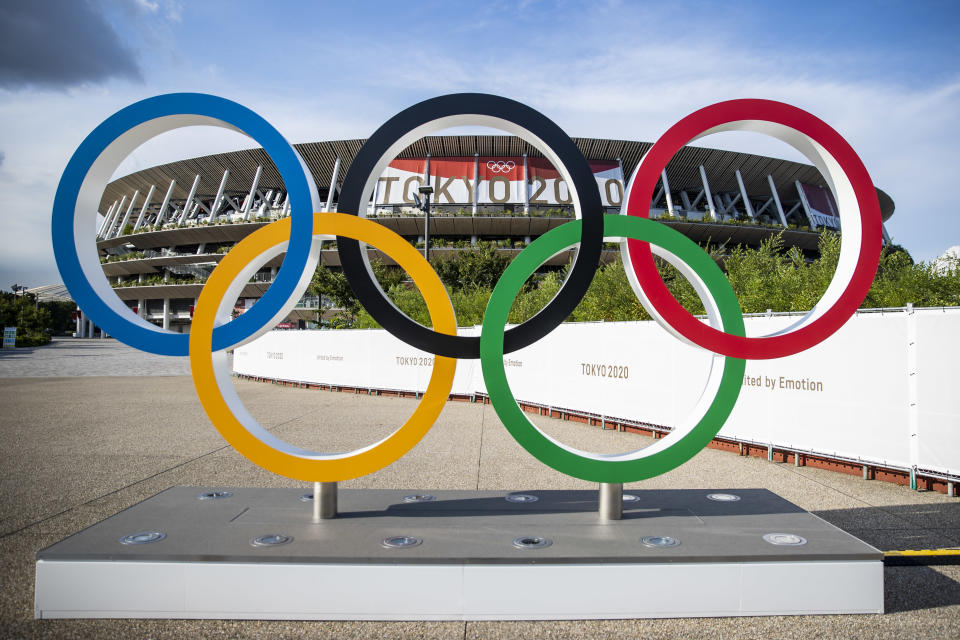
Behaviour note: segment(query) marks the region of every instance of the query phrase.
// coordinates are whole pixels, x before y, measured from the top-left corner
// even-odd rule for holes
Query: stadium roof
[[[283,183],[278,171],[262,147],[187,159],[142,170],[115,180],[107,186],[100,204],[100,212],[106,211],[113,202],[138,190],[144,194],[151,185],[168,185],[171,179],[177,180],[172,199],[185,199],[196,175],[201,175],[196,197],[214,197],[226,168],[231,169],[225,191],[245,194],[249,189],[258,166],[264,167],[259,183],[261,189],[283,189]],[[767,196],[769,189],[767,175],[772,176],[778,191],[786,194],[796,181],[819,186],[827,186],[818,170],[811,165],[751,154],[690,146],[682,149],[666,167],[672,191],[689,190],[697,193],[701,187],[699,165],[704,166],[711,189],[714,193],[738,191],[734,170],[740,169],[748,193]],[[531,157],[543,157],[540,152],[523,140],[512,136],[467,135],[463,136],[430,136],[417,141],[397,157],[422,157],[429,153],[432,157],[495,156],[519,156],[526,153]],[[341,159],[338,183],[342,181],[352,161],[365,141],[361,138],[299,144],[294,145],[307,163],[319,190],[328,192],[335,161]],[[652,143],[610,139],[572,138],[588,160],[621,160],[625,177],[629,178],[641,158],[651,147]],[[893,211],[893,201],[878,189],[885,220]]]
[[[72,298],[64,284],[53,284],[51,285],[45,285],[27,289],[26,293],[36,295],[38,302],[57,301],[64,301],[71,302]]]

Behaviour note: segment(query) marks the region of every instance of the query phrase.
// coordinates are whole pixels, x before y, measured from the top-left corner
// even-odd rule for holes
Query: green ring
[[[480,350],[482,371],[488,394],[495,411],[514,439],[532,455],[545,464],[565,474],[585,480],[606,483],[625,483],[651,478],[675,468],[692,458],[715,437],[732,411],[741,390],[746,360],[725,356],[724,368],[717,394],[702,418],[692,430],[667,448],[645,457],[622,460],[594,458],[576,453],[552,441],[530,422],[519,407],[510,389],[503,364],[504,327],[514,299],[529,276],[551,256],[575,244],[580,238],[580,220],[575,220],[558,227],[543,235],[518,254],[505,271],[493,291],[483,318]],[[744,324],[739,303],[726,277],[709,256],[696,244],[678,232],[651,220],[630,216],[605,216],[604,232],[606,237],[627,237],[652,243],[668,251],[689,266],[702,280],[716,302],[724,330],[735,335],[745,336]]]

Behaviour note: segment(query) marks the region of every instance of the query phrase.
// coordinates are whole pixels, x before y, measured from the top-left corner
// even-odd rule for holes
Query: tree
[[[451,258],[435,258],[430,262],[446,286],[456,289],[488,289],[492,290],[510,262],[510,258],[499,252],[492,243],[483,242],[475,244],[468,250],[459,251]]]
[[[38,346],[49,343],[51,339],[51,316],[48,310],[38,305],[35,294],[23,293],[17,295],[11,292],[0,292],[0,319],[3,327],[12,326],[18,327],[16,344],[18,347],[29,346]]]
[[[796,247],[784,251],[782,235],[771,236],[755,248],[737,246],[724,254],[724,247],[705,247],[706,251],[723,267],[744,313],[762,313],[769,309],[786,312],[809,310],[820,300],[834,276],[840,255],[841,237],[825,231],[819,238],[819,256],[811,261]],[[912,302],[919,306],[960,306],[960,262],[916,263],[902,247],[891,245],[884,249],[873,285],[862,307],[900,307]],[[436,259],[433,264],[448,290],[460,327],[480,324],[492,291],[510,260],[493,246],[483,243],[448,259]],[[648,319],[648,315],[631,290],[619,256],[612,262],[597,269],[588,291],[568,319],[575,321],[615,321]],[[515,324],[526,321],[538,313],[559,291],[569,270],[569,266],[532,275],[512,303],[508,321]],[[422,296],[400,269],[374,263],[373,270],[388,296],[401,311],[425,326],[430,326],[429,314]],[[356,302],[342,273],[323,268],[315,278],[315,283],[324,282],[333,293],[327,293],[350,317],[337,326],[378,327],[377,322]],[[658,271],[667,287],[682,306],[693,314],[704,314],[704,307],[693,286],[670,264],[657,258]]]

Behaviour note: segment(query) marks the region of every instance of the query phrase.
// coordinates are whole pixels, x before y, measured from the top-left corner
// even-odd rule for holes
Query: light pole
[[[20,292],[21,304],[21,310],[19,326],[21,328],[23,328],[23,308],[26,286],[17,284],[13,284],[11,288],[16,297],[18,291]]]
[[[431,196],[434,190],[432,186],[428,185],[423,185],[418,188],[419,193],[423,196],[423,200],[419,207],[425,212],[424,254],[425,258],[429,262],[429,232],[430,218]]]

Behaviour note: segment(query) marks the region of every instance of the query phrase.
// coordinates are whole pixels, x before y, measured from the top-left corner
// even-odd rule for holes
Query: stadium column
[[[474,157],[474,182],[473,187],[472,210],[472,214],[476,215],[478,211],[479,183],[480,183],[479,170],[479,154],[475,152]],[[473,244],[475,244],[474,240]]]
[[[768,181],[770,186],[773,199],[780,219],[782,224],[785,228],[788,227],[786,217],[776,187],[775,183],[771,175],[768,174]]]
[[[114,202],[108,210],[104,217],[104,219],[97,233],[97,239],[100,239],[102,237],[108,221],[112,216],[114,211],[118,205],[118,201],[115,200]]]
[[[172,179],[158,213],[154,224],[154,228],[159,228],[162,224],[168,207],[170,203],[171,196],[176,184],[176,180]]]
[[[127,200],[127,196],[125,194],[121,199],[120,203],[114,213],[106,227],[103,234],[102,238],[106,239],[110,237],[110,233],[112,230],[121,211],[125,205]]]
[[[663,185],[661,184],[650,203],[650,208],[653,209],[658,202],[664,191]]]
[[[704,192],[711,218],[717,220],[716,210],[710,190],[704,166],[701,164],[699,167]]]
[[[138,316],[141,318],[146,318],[146,299],[138,299]]]
[[[76,320],[76,337],[82,337],[83,323],[83,316],[82,312],[78,306],[75,314]]]
[[[272,190],[268,190],[266,194],[262,197],[260,206],[257,212],[257,216],[261,217],[265,215],[266,209],[269,204],[269,200],[272,196],[273,192]]]
[[[183,206],[183,209],[177,222],[177,226],[181,226],[184,224],[189,213],[190,207],[193,201],[200,179],[199,173],[197,174],[193,182],[187,198]]]
[[[747,194],[740,170],[738,168],[735,173],[743,203],[744,203],[745,210],[748,216],[752,219],[756,217],[754,211]]]
[[[811,230],[817,230],[817,225],[814,219],[805,193],[800,182],[797,180],[795,183],[799,196],[801,204],[808,219]]]
[[[117,227],[113,237],[117,237],[122,235],[124,229],[129,222],[130,217],[136,200],[139,194],[139,190],[136,189],[132,197],[124,215],[120,223]]]
[[[523,194],[524,214],[529,216],[529,181],[528,158],[527,153],[523,153]]]
[[[156,188],[155,185],[151,185],[140,213],[132,231],[136,232],[142,225],[146,215],[147,209],[148,208]]]
[[[693,207],[688,194],[686,190],[682,190],[680,193],[681,201],[685,210],[690,211],[694,208]]]
[[[379,199],[379,188],[381,180],[379,177],[378,179],[374,184],[374,188],[372,197],[371,202],[371,213],[376,216],[377,210],[377,203]],[[383,204],[387,204],[386,202]]]
[[[163,312],[162,327],[164,330],[168,330],[170,325],[170,298],[167,297],[163,299]]]
[[[243,211],[243,215],[244,221],[249,221],[253,209],[252,205],[256,195],[259,182],[262,172],[262,165],[258,165],[251,186],[248,196],[244,204]]]
[[[336,157],[331,176],[327,200],[325,206],[325,211],[330,212],[332,207],[341,161],[340,157]],[[376,194],[374,194],[374,210],[376,206]]]
[[[663,191],[665,195],[668,213],[671,217],[675,215],[673,202],[667,175],[665,169],[661,173],[662,184],[663,186]]]
[[[224,192],[229,176],[229,170],[227,167],[223,174],[222,179],[210,210],[210,217],[209,222],[211,223],[215,222],[222,204]]]

